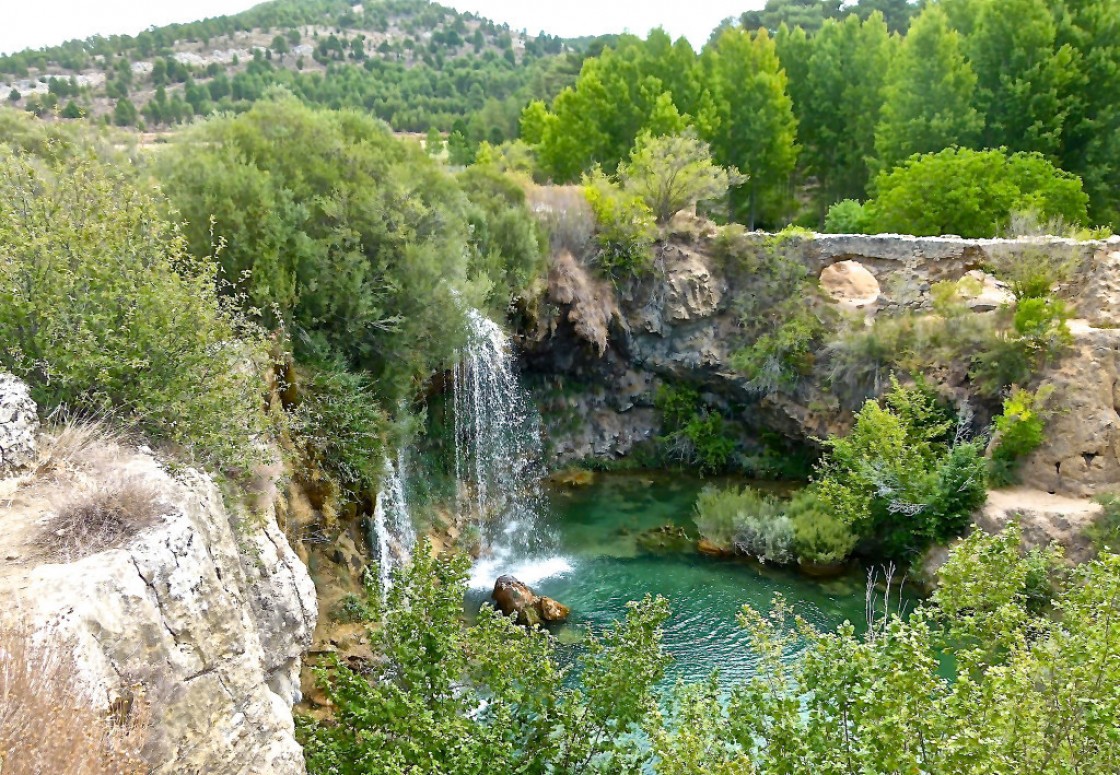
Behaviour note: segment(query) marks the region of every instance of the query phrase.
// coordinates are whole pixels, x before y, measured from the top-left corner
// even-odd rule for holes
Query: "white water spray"
[[[486,555],[474,568],[472,586],[488,586],[502,573],[519,572],[528,577],[547,566],[546,576],[565,571],[563,560],[540,557],[550,542],[548,536],[541,530],[538,519],[543,509],[540,468],[542,453],[539,416],[517,375],[511,342],[498,324],[472,309],[468,311],[468,341],[460,354],[453,381],[455,429],[455,457],[458,511],[480,524]]]
[[[409,562],[416,540],[416,536],[408,506],[406,485],[407,481],[406,456],[401,450],[395,463],[387,457],[381,487],[376,500],[370,535],[370,541],[377,555],[379,579],[382,595],[386,594],[391,585],[393,572]]]

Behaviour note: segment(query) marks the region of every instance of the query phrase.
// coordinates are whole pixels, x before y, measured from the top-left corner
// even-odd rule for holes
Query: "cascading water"
[[[472,572],[473,586],[491,585],[499,574],[512,573],[529,585],[543,575],[552,575],[566,569],[566,561],[545,556],[551,542],[538,525],[544,502],[540,470],[541,454],[540,417],[517,376],[511,342],[498,324],[472,309],[468,311],[468,338],[454,373],[453,390],[455,426],[455,457],[458,511],[480,524],[485,555]]]
[[[393,571],[403,566],[409,561],[416,537],[408,507],[406,486],[407,480],[406,457],[402,449],[398,454],[396,463],[386,457],[382,484],[376,500],[374,514],[370,532],[370,542],[377,555],[380,586],[383,596],[391,585]]]

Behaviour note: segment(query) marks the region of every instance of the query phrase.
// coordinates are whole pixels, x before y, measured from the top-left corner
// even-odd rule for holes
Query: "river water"
[[[672,525],[695,534],[692,515],[696,497],[707,481],[681,474],[598,475],[591,486],[549,489],[543,525],[551,530],[556,549],[545,554],[480,561],[475,567],[467,603],[469,609],[485,604],[496,576],[509,572],[541,593],[572,607],[570,622],[552,631],[560,639],[562,660],[577,655],[583,628],[600,631],[625,615],[626,603],[649,594],[666,596],[672,604],[672,616],[665,626],[664,647],[675,658],[666,681],[703,679],[716,669],[728,683],[752,676],[757,659],[735,618],[745,603],[767,612],[776,593],[793,603],[797,613],[820,629],[830,630],[847,620],[864,627],[866,578],[859,574],[826,581],[814,580],[788,570],[765,567],[739,560],[704,557],[688,544],[660,549],[640,540],[645,532]],[[757,484],[762,488],[781,489],[776,485]]]

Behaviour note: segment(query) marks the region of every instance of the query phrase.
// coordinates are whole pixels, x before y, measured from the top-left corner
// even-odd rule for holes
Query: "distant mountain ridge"
[[[382,0],[357,4],[349,0],[271,0],[238,14],[152,28],[134,35],[97,36],[0,57],[0,101],[41,116],[90,117],[124,126],[165,127],[217,112],[244,110],[274,86],[282,86],[309,103],[333,107],[356,107],[375,114],[399,131],[458,131],[474,140],[501,141],[515,136],[520,109],[532,99],[550,98],[575,79],[585,45],[542,34],[534,37],[470,13],[463,13],[427,0]]]

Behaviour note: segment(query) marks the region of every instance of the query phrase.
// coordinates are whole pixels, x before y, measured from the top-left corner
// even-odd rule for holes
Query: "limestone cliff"
[[[238,521],[228,512],[217,485],[197,470],[171,470],[146,450],[94,434],[90,438],[47,441],[33,470],[0,480],[0,600],[0,622],[28,621],[49,639],[68,649],[96,698],[142,697],[152,707],[152,735],[146,754],[156,773],[183,775],[294,775],[305,771],[301,749],[295,740],[291,708],[299,698],[300,661],[316,624],[316,596],[310,578],[279,527],[272,507],[248,521]],[[92,554],[61,557],[43,553],[37,538],[61,498],[85,497],[113,478],[158,494],[159,509],[153,521],[125,541]]]

